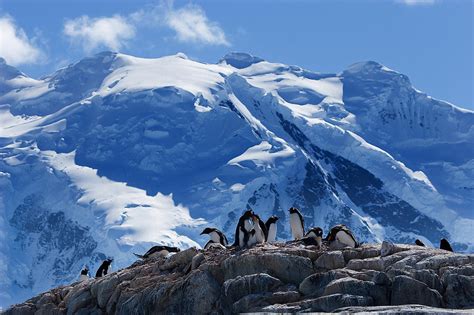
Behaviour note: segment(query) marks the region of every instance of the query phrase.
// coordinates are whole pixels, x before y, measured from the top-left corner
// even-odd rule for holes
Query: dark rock
[[[344,270],[333,270],[328,272],[318,273],[311,275],[304,279],[299,286],[299,291],[303,294],[308,296],[317,297],[321,296],[324,292],[324,290],[329,283],[334,280],[344,278],[349,276],[348,272]]]
[[[392,289],[391,300],[392,305],[415,304],[419,304],[436,307],[442,307],[442,296],[438,291],[430,289],[425,283],[419,281],[406,276],[396,276],[393,281]]]
[[[223,285],[224,293],[225,297],[232,301],[236,301],[245,296],[250,294],[259,293],[269,292],[278,287],[282,285],[282,282],[278,279],[262,272],[261,274],[248,275],[244,276],[239,276],[236,278],[225,281]]]
[[[468,276],[452,274],[446,277],[446,281],[447,285],[446,290],[444,295],[447,307],[454,308],[474,308],[474,276]]]
[[[323,254],[318,258],[315,260],[314,265],[316,268],[329,269],[329,270],[342,268],[345,266],[345,262],[344,257],[341,251],[331,251]]]
[[[267,273],[285,282],[298,284],[306,277],[314,272],[312,263],[309,258],[298,256],[292,256],[280,253],[272,253],[274,254],[251,255],[232,256],[224,261],[223,267],[226,280],[242,275],[260,273]]]

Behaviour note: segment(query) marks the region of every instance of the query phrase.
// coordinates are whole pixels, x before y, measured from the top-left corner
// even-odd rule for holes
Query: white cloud
[[[15,21],[9,16],[0,17],[0,28],[1,32],[0,41],[0,56],[4,58],[10,65],[18,65],[38,62],[42,55],[41,51],[34,44],[28,37],[22,28],[15,25]]]
[[[116,51],[125,45],[127,41],[135,36],[135,27],[124,18],[118,15],[110,17],[91,18],[87,16],[82,16],[72,20],[68,20],[65,22],[63,31],[65,35],[69,37],[73,43],[81,45],[84,50],[88,52],[100,47],[105,47]]]
[[[177,39],[183,42],[193,42],[214,45],[222,45],[229,46],[230,44],[226,38],[225,34],[218,24],[209,20],[203,10],[198,5],[190,5],[177,9],[169,8],[165,14],[165,24],[177,33]]]
[[[408,5],[430,5],[435,3],[435,0],[398,0],[398,2]]]

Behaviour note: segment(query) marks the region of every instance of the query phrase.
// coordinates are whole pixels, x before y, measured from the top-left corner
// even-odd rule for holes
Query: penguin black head
[[[314,234],[317,237],[321,237],[322,239],[323,233],[323,232],[322,228],[318,227],[313,227],[313,228],[309,230],[306,234],[306,236],[310,236],[310,234]]]
[[[180,252],[180,248],[174,247],[167,247],[168,252]]]
[[[250,219],[254,214],[254,212],[253,211],[249,209],[250,210],[246,210],[242,216],[243,217],[246,219]]]
[[[441,249],[453,252],[453,250],[450,244],[447,240],[443,238],[443,239],[440,240],[440,249]]]
[[[272,216],[268,218],[267,223],[270,224],[276,223],[279,219],[277,216],[273,215]]]
[[[417,239],[416,238],[415,243],[416,245],[420,246],[425,247],[425,245],[421,240]]]
[[[87,267],[83,267],[85,268],[82,270],[81,269],[81,274],[84,275],[88,275],[89,271]]]
[[[113,261],[113,259],[111,258],[109,258],[105,260],[104,263],[108,265],[110,265]]]
[[[297,208],[293,207],[292,206],[289,210],[289,212],[290,214],[295,213],[299,213],[299,210]]]
[[[200,234],[201,235],[205,234],[209,234],[216,231],[216,229],[214,228],[210,228],[208,227],[204,229]]]

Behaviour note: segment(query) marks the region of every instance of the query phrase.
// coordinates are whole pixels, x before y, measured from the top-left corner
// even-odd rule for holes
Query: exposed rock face
[[[295,244],[264,244],[245,250],[213,248],[204,252],[191,248],[178,253],[167,259],[162,258],[139,261],[127,268],[100,279],[93,279],[54,289],[7,310],[5,314],[188,314],[255,312],[291,312],[314,311],[325,312],[338,310],[351,312],[364,311],[384,312],[419,311],[446,313],[456,310],[474,308],[474,255],[461,255],[441,250],[413,246],[392,244],[384,256],[380,256],[381,245],[365,245],[360,248],[334,251],[319,250]]]

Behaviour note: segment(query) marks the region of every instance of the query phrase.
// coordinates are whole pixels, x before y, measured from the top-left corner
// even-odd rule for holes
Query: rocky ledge
[[[197,314],[220,313],[261,312],[291,313],[311,311],[322,312],[339,311],[344,313],[371,312],[398,313],[402,311],[434,313],[471,312],[466,310],[474,307],[474,255],[456,254],[441,250],[408,245],[368,244],[356,249],[345,249],[334,251],[320,250],[295,244],[264,244],[245,250],[211,248],[206,251],[189,248],[166,259],[160,258],[137,262],[125,269],[112,273],[101,279],[92,279],[57,288],[10,308],[4,314]]]

